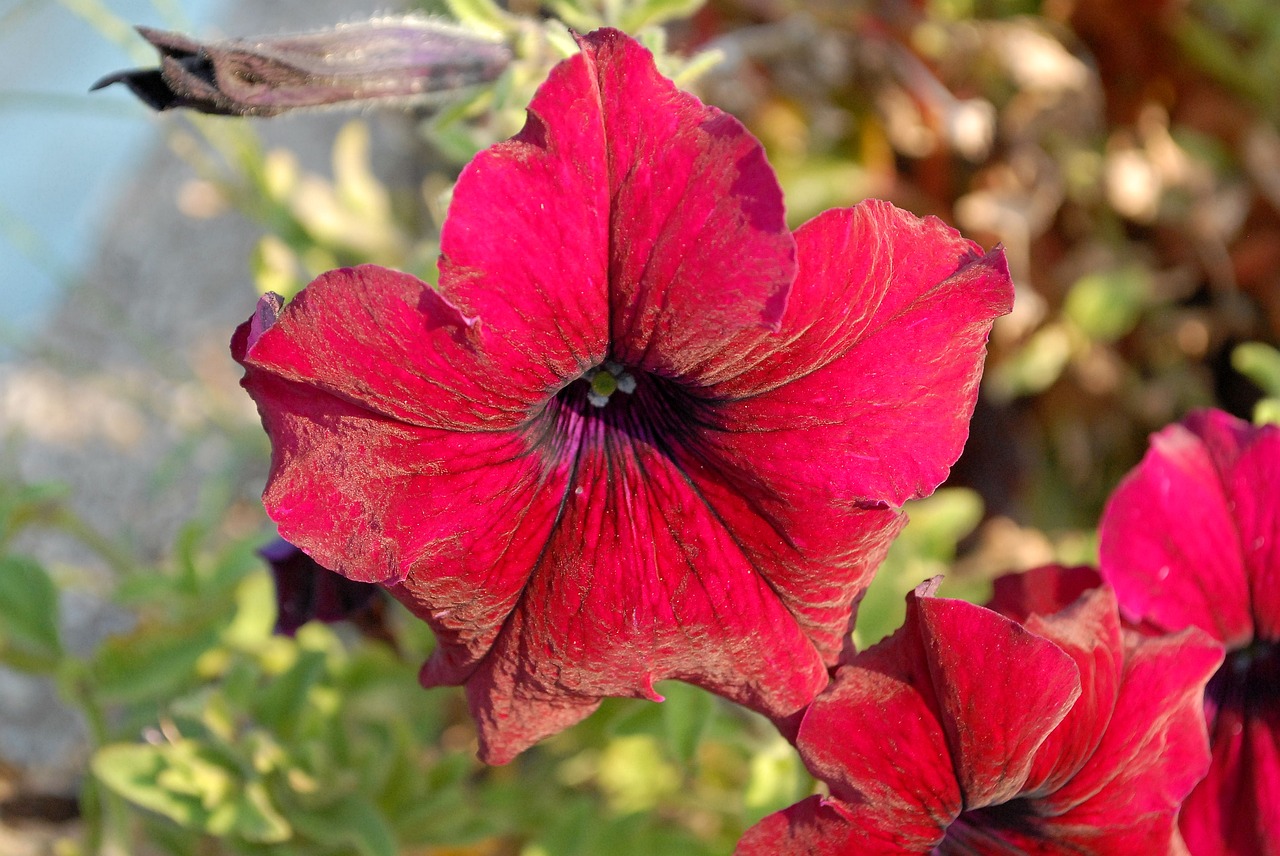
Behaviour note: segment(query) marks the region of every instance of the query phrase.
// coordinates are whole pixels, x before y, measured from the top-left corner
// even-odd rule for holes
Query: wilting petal
[[[428,19],[386,17],[312,33],[204,42],[179,34],[138,26],[138,32],[161,54],[161,68],[117,72],[94,83],[93,91],[120,81],[147,105],[156,110],[187,108],[210,114],[272,116],[297,108],[388,101],[439,99],[440,95],[497,79],[513,57],[507,47],[456,27]]]

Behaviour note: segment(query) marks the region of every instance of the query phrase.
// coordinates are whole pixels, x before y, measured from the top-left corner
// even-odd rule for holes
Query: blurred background
[[[309,30],[388,11],[386,3],[284,0],[3,0],[0,25],[0,663],[0,853],[269,853],[451,854],[728,853],[743,827],[813,787],[790,748],[764,724],[685,687],[664,687],[665,705],[621,701],[503,769],[480,770],[459,693],[417,691],[414,675],[432,640],[389,604],[332,628],[312,622],[292,638],[275,635],[270,576],[255,551],[273,535],[258,503],[268,450],[225,343],[264,289],[289,294],[330,267],[370,260],[432,278],[436,236],[456,170],[478,149],[518,130],[529,95],[566,47],[565,24],[584,31],[608,20],[642,36],[681,84],[741,119],[764,143],[785,190],[791,224],[873,195],[948,222],[985,247],[1003,244],[1018,291],[1014,313],[997,324],[969,445],[946,487],[910,509],[912,520],[860,609],[856,641],[869,645],[898,625],[903,594],[927,576],[947,573],[945,593],[982,600],[993,576],[1051,561],[1092,562],[1097,518],[1109,492],[1144,451],[1148,434],[1199,406],[1274,417],[1280,378],[1280,24],[1270,0],[578,0],[502,2],[503,19],[483,0],[420,6],[508,39],[516,57],[501,80],[439,108],[312,113],[263,121],[150,113],[119,86],[88,95],[99,76],[157,60],[129,25],[138,23],[212,38]]]

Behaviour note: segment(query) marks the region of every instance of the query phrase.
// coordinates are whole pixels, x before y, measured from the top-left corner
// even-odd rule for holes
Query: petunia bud
[[[375,610],[377,585],[352,581],[321,566],[301,550],[283,539],[278,538],[257,552],[270,565],[275,583],[278,609],[275,632],[292,637],[302,625],[312,620],[331,623],[348,619],[357,619]]]
[[[161,53],[161,68],[120,71],[95,82],[92,91],[121,81],[147,105],[158,111],[180,108],[221,115],[272,116],[298,108],[367,103],[372,101],[431,102],[456,91],[497,79],[513,58],[507,46],[449,24],[422,18],[398,17],[344,25],[312,33],[247,38],[204,43],[180,34],[139,27],[138,32]]]

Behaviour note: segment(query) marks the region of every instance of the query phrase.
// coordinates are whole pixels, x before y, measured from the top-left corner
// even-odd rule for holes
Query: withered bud
[[[312,33],[201,42],[181,34],[140,27],[136,30],[161,53],[161,68],[119,71],[94,83],[92,91],[121,81],[147,105],[158,111],[180,108],[221,115],[271,116],[299,108],[365,104],[377,102],[417,103],[441,100],[454,92],[497,79],[513,58],[507,46],[446,23],[417,17],[394,17],[343,25]]]

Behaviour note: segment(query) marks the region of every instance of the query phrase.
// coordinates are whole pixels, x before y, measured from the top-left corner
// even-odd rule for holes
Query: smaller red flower
[[[830,787],[830,797],[814,796],[762,820],[739,843],[738,856],[877,854],[1169,854],[1183,852],[1175,821],[1179,805],[1208,766],[1207,739],[1199,707],[1205,681],[1221,661],[1221,649],[1199,631],[1149,638],[1121,628],[1114,592],[1087,569],[1046,568],[999,582],[993,604],[1008,615],[961,601],[931,597],[937,583],[926,583],[909,596],[906,622],[891,638],[851,658],[804,714],[796,744],[809,770]]]
[[[1197,626],[1227,645],[1227,659],[1207,687],[1205,705],[1214,756],[1208,775],[1186,801],[1179,824],[1192,853],[1198,856],[1277,856],[1280,852],[1280,426],[1255,426],[1219,411],[1197,411],[1154,435],[1148,453],[1111,496],[1100,524],[1100,571],[1116,591],[1125,617],[1164,632]]]

